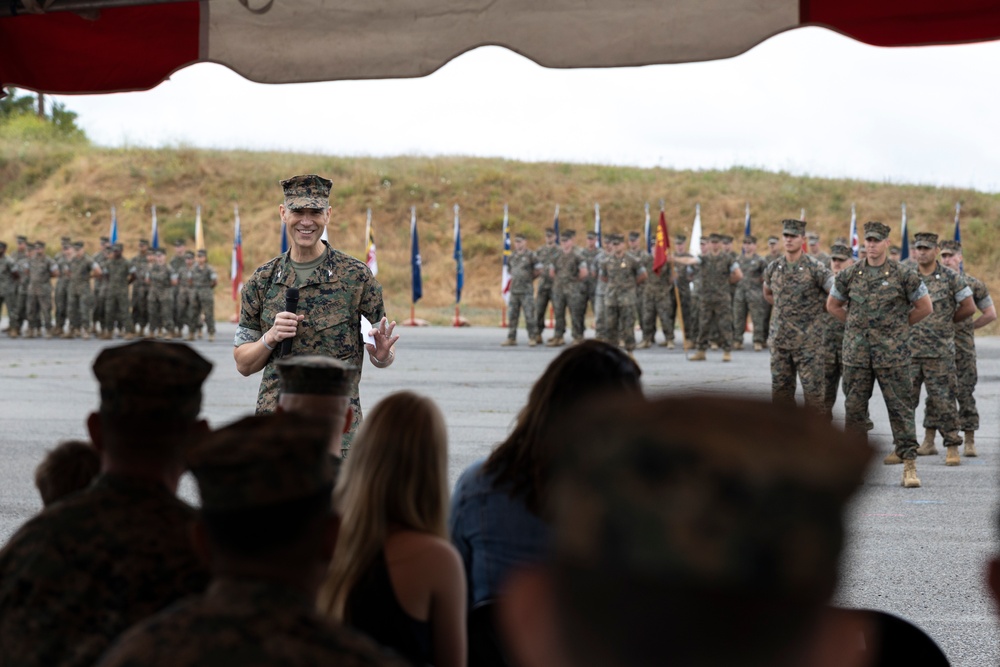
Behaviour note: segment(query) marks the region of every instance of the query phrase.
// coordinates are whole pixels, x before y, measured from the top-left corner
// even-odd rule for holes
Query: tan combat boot
[[[215,334],[213,333],[209,333],[207,339],[209,343],[214,342],[215,338]]]
[[[724,351],[722,359],[723,362],[731,362],[732,360],[732,355],[730,351]]]
[[[975,448],[975,441],[974,436],[975,432],[970,430],[964,431],[964,456],[969,457],[977,457],[978,455]]]
[[[636,349],[648,349],[652,347],[652,342],[646,339],[642,339],[636,346]]]
[[[935,455],[938,454],[938,450],[936,449],[934,441],[936,433],[936,429],[925,429],[926,432],[924,440],[916,451],[919,456]]]
[[[946,453],[945,466],[956,466],[960,465],[960,458],[957,445],[956,445],[946,447],[947,452]]]
[[[905,488],[921,488],[921,483],[916,472],[916,463],[914,459],[902,461],[904,466],[902,480],[902,486]]]
[[[706,361],[706,355],[704,350],[698,350],[687,359],[690,361]]]
[[[516,346],[517,344],[516,340],[507,338],[509,339],[505,339],[501,344],[501,347],[507,347]]]
[[[91,336],[91,334],[89,330],[85,328],[83,328],[82,330],[81,328],[81,333],[80,337],[85,340],[88,340]]]
[[[693,343],[689,340],[685,340],[683,344],[683,349],[685,352],[690,350],[694,347]]]
[[[903,463],[902,459],[896,454],[895,450],[892,450],[883,460],[883,465],[897,465]]]
[[[76,329],[70,328],[65,331],[61,337],[64,339],[72,339],[76,337]]]
[[[754,351],[757,352],[763,351],[764,347],[761,343],[754,343],[753,348]]]
[[[194,334],[190,331],[187,335],[186,340],[189,342],[193,342],[195,339]]]
[[[551,347],[565,346],[565,341],[563,337],[559,336],[560,337],[554,337],[549,339],[549,340],[545,345]]]
[[[743,342],[739,341],[740,342],[735,342],[733,345],[733,350],[740,351],[744,350],[744,346]]]

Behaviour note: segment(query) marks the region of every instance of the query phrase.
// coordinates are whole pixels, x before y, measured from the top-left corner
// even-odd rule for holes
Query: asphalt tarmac
[[[984,564],[997,551],[996,510],[1000,434],[1000,338],[979,339],[979,383],[976,395],[981,417],[977,440],[980,458],[963,460],[958,468],[945,468],[943,454],[918,460],[922,489],[905,490],[900,487],[901,467],[880,464],[891,440],[886,412],[877,388],[871,406],[878,457],[848,518],[850,526],[838,602],[845,605],[885,610],[914,621],[934,638],[956,666],[1000,664],[997,617],[985,585]],[[523,331],[518,348],[500,348],[505,332],[497,328],[401,328],[396,361],[390,369],[378,370],[366,362],[361,387],[362,406],[366,409],[391,392],[407,388],[433,397],[448,419],[451,458],[449,472],[453,483],[465,466],[482,457],[506,435],[531,386],[559,349],[526,347]],[[0,472],[0,544],[41,507],[33,483],[33,470],[48,448],[65,439],[86,439],[85,418],[97,405],[99,393],[89,366],[106,341],[0,339],[0,434],[5,460]],[[770,396],[768,353],[734,352],[733,363],[721,363],[721,352],[709,352],[706,363],[686,362],[682,351],[658,348],[636,351],[647,393],[684,392]],[[220,324],[217,342],[197,341],[193,346],[216,364],[205,388],[204,416],[216,427],[252,412],[260,375],[244,378],[236,372],[230,349],[234,325]],[[180,493],[194,503],[198,495],[186,477]],[[835,409],[835,419],[842,419],[842,396]],[[917,411],[918,439],[921,435],[922,408]],[[753,433],[747,433],[747,446],[753,446]]]

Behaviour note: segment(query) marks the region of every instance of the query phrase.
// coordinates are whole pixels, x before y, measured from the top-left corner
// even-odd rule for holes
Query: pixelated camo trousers
[[[882,392],[889,417],[896,454],[903,459],[915,459],[917,446],[915,431],[915,419],[912,401],[912,387],[908,365],[883,368],[867,368],[844,365],[843,370],[843,384],[845,392],[845,427],[863,435],[867,434],[866,424],[868,404],[871,398],[876,379]]]

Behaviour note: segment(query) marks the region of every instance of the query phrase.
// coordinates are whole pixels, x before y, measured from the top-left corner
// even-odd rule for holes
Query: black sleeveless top
[[[392,586],[385,558],[384,552],[380,550],[369,568],[354,586],[346,601],[346,617],[349,625],[372,638],[377,643],[393,650],[417,665],[431,665],[433,660],[430,622],[417,620],[408,615],[399,603]]]

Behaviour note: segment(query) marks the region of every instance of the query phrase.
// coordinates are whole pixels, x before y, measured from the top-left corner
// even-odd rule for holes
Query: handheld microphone
[[[286,292],[284,311],[296,313],[299,297],[299,288],[292,286]],[[287,356],[291,351],[293,338],[289,337],[281,340],[280,357]]]

